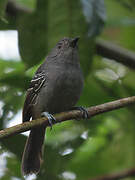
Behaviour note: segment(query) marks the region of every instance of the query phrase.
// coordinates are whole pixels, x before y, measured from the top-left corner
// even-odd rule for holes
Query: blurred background
[[[52,47],[54,47],[57,41],[64,37],[73,37],[80,36],[79,49],[81,66],[85,77],[85,88],[78,104],[87,107],[134,95],[135,93],[135,52],[135,0],[36,0],[1,0],[0,3],[0,96],[0,129],[1,129],[21,123],[21,114],[26,90],[35,71]],[[97,176],[126,170],[135,167],[135,106],[131,106],[126,108],[121,109],[99,115],[88,120],[72,121],[62,123],[54,126],[52,131],[48,128],[46,136],[44,159],[44,163],[38,176],[32,176],[25,178],[28,180],[34,179],[41,180],[89,180]],[[20,169],[20,164],[27,133],[0,140],[0,180],[23,180]],[[135,179],[134,177],[126,177],[126,180]]]

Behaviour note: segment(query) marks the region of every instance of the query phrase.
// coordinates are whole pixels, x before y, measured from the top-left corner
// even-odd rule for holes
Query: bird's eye
[[[59,43],[58,45],[58,49],[61,49],[62,45],[62,43]]]
[[[58,48],[59,49],[63,46],[59,45]]]

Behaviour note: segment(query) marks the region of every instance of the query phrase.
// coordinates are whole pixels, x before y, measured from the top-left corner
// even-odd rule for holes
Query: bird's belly
[[[41,94],[40,98],[42,98],[43,99],[38,101],[41,102],[41,100],[43,104],[41,105],[42,109],[42,111],[46,111],[50,113],[57,113],[71,109],[77,102],[80,96],[82,90],[83,84],[83,80],[80,75],[80,79],[77,75],[70,74],[70,75],[64,77],[64,76],[59,77],[55,77],[49,81],[48,85],[43,89],[45,90],[40,92]],[[69,78],[66,78],[67,77]]]

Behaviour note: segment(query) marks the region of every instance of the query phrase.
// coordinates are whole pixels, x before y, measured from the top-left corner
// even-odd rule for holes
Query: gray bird
[[[44,62],[38,69],[35,74],[35,75],[31,81],[29,89],[28,88],[26,97],[23,109],[23,122],[29,121],[31,118],[34,119],[40,118],[42,113],[46,112],[45,114],[50,121],[53,117],[52,114],[53,114],[72,109],[79,99],[81,93],[83,88],[83,77],[82,72],[80,67],[78,51],[77,43],[79,38],[73,38],[75,39],[68,38],[64,38],[59,41],[49,54]],[[26,175],[39,172],[42,160],[44,139],[46,127],[45,126],[41,126],[32,129],[26,143],[23,155],[22,162],[22,171],[23,175]]]

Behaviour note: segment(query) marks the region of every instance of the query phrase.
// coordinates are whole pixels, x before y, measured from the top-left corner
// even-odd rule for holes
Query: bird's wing
[[[41,73],[36,73],[34,77],[31,81],[29,88],[27,91],[26,98],[24,103],[23,112],[23,122],[29,121],[32,115],[31,110],[32,105],[34,105],[39,92],[41,88],[44,84],[46,80],[45,73],[43,72],[39,72]]]

